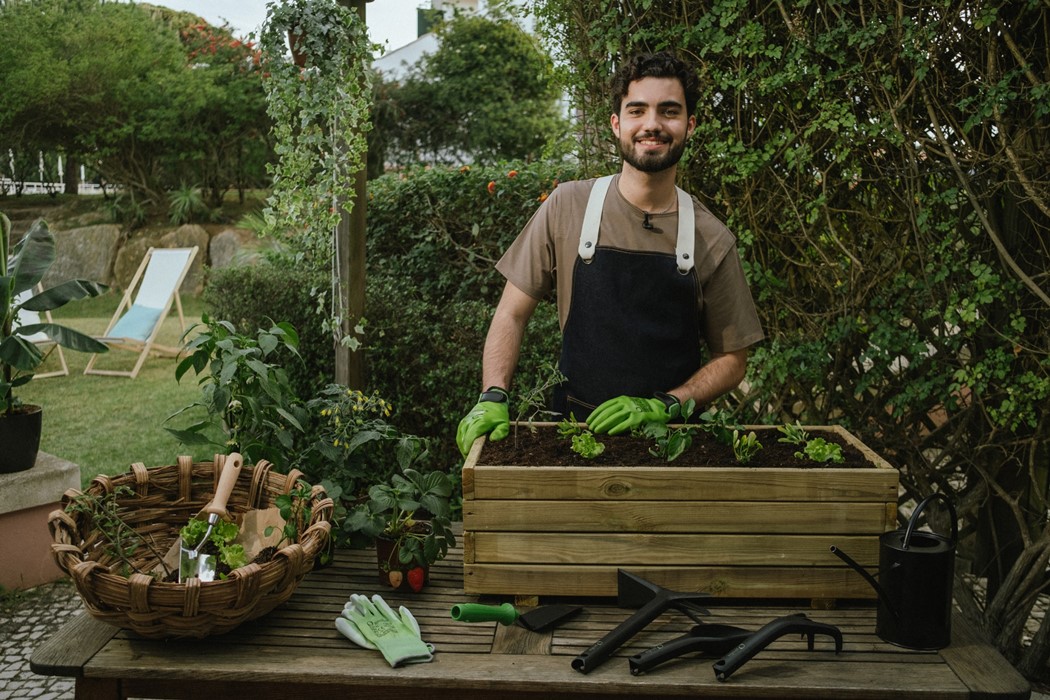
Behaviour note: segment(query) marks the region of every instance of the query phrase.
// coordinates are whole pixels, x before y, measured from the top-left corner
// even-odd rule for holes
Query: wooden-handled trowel
[[[217,488],[212,499],[197,515],[196,519],[207,519],[208,527],[200,541],[192,548],[185,546],[180,537],[179,583],[181,583],[196,576],[202,582],[214,581],[218,556],[201,553],[213,530],[220,517],[226,520],[230,520],[227,503],[239,476],[243,463],[242,455],[235,452],[229,454],[224,460]]]

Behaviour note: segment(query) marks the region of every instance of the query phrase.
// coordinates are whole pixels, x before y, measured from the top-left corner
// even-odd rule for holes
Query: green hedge
[[[294,326],[300,337],[299,352],[303,361],[286,367],[293,387],[301,398],[308,398],[333,379],[334,373],[334,351],[329,337],[321,329],[322,318],[315,312],[316,304],[310,292],[327,284],[325,276],[293,265],[264,262],[256,265],[231,267],[210,271],[203,298],[208,312],[214,317],[232,322],[241,333],[252,334],[259,328],[269,328],[272,322],[287,321]]]

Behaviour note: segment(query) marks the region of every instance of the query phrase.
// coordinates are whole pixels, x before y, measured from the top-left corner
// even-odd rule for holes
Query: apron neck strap
[[[590,193],[581,230],[578,252],[581,259],[587,264],[592,260],[596,247],[605,199],[614,176],[610,175],[597,179]],[[678,203],[678,226],[676,246],[676,258],[678,270],[682,274],[686,274],[694,268],[694,252],[695,238],[694,210],[691,197],[682,189],[676,187]]]

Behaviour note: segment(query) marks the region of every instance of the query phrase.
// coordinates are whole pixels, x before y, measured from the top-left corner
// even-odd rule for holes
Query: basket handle
[[[233,452],[228,455],[224,461],[218,485],[212,500],[204,507],[203,512],[228,518],[227,503],[237,481],[243,466],[243,459],[240,453]]]

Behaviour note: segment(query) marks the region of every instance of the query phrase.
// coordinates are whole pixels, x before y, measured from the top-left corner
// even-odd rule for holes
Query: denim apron
[[[603,205],[613,176],[598,178],[590,194],[581,231],[579,248],[572,275],[572,298],[563,333],[562,351],[558,367],[567,380],[554,391],[553,410],[567,418],[571,412],[580,422],[601,402],[620,395],[651,397],[655,391],[666,391],[680,385],[700,367],[702,360],[698,305],[698,282],[694,267],[695,224],[691,197],[678,187],[678,229],[675,255],[597,247]]]

